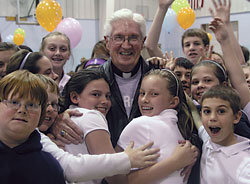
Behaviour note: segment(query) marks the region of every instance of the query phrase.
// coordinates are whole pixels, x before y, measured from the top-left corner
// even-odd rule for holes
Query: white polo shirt
[[[246,138],[236,135],[238,143],[226,147],[216,144],[212,142],[205,129],[202,125],[199,129],[199,135],[204,141],[202,152],[201,163],[200,167],[201,169],[201,184],[243,184],[250,184],[250,140]]]

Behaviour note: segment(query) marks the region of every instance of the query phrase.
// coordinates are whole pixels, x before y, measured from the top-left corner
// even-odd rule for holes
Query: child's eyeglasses
[[[36,112],[40,110],[40,104],[37,104],[32,102],[25,104],[23,104],[16,100],[2,100],[3,103],[9,108],[14,109],[12,110],[17,110],[23,105],[24,105],[26,110],[30,112]]]

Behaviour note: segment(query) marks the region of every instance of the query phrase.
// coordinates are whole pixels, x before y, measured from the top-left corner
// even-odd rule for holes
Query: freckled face
[[[20,99],[17,94],[10,99],[9,97],[7,100],[12,100],[17,101],[22,104],[19,109],[13,109],[7,106],[4,102],[0,102],[0,118],[1,116],[0,125],[0,138],[3,142],[12,147],[16,143],[20,143],[24,142],[35,129],[38,125],[40,119],[41,113],[41,106],[35,111],[28,111],[25,106],[25,104],[30,104],[32,103],[37,104],[37,102],[35,102],[30,99]]]

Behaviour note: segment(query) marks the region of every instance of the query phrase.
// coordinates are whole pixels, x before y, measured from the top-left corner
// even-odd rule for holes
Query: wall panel
[[[100,1],[108,1],[106,0],[57,0],[60,4],[62,8],[64,17],[70,17],[80,19],[98,19],[99,14],[96,7],[103,3]],[[158,4],[158,0],[115,0],[115,10],[123,8],[128,8],[138,13],[142,13],[147,20],[153,20],[154,15]],[[16,16],[17,12],[16,7],[16,0],[0,0],[0,16]],[[246,0],[232,0],[231,13],[236,13],[250,11],[250,3]],[[208,8],[212,6],[212,0],[204,0],[204,7],[200,10],[196,10],[196,17],[205,16],[210,16]],[[22,15],[28,12],[29,7],[33,0],[19,0],[20,2]]]

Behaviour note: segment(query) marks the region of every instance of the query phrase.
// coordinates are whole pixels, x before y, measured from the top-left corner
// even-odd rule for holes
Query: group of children
[[[65,183],[64,175],[68,181],[83,181],[101,178],[105,176],[110,176],[118,174],[125,174],[129,172],[130,168],[142,168],[154,164],[158,154],[154,154],[159,150],[157,149],[144,150],[152,145],[151,143],[136,149],[132,150],[132,145],[128,146],[124,153],[111,155],[98,155],[90,159],[85,155],[75,154],[75,156],[65,152],[59,148],[43,134],[38,132],[37,126],[41,132],[46,133],[51,124],[56,117],[59,109],[58,102],[58,98],[59,90],[56,83],[51,79],[45,76],[32,74],[26,70],[18,70],[4,77],[0,82],[0,98],[1,116],[2,116],[0,137],[2,161],[1,168],[1,175],[0,179],[1,183],[14,183],[18,182],[27,183]],[[87,171],[90,165],[94,167],[91,171]],[[101,168],[95,169],[96,164]],[[107,168],[107,163],[112,164]]]
[[[209,47],[209,40],[206,33],[197,29],[190,29],[183,34],[182,41],[183,54],[195,65],[190,69],[183,67],[184,72],[189,72],[190,90],[190,94],[201,113],[201,117],[204,128],[200,130],[201,122],[197,127],[200,136],[203,140],[202,156],[200,164],[201,172],[200,179],[201,183],[249,183],[250,165],[249,155],[250,151],[249,140],[250,136],[249,111],[249,89],[240,64],[245,63],[241,49],[234,36],[229,22],[230,1],[220,1],[217,3],[213,0],[216,11],[210,10],[213,17],[214,18],[210,24],[209,27],[214,33],[221,46],[223,54],[223,63],[207,56],[207,52]],[[164,17],[168,7],[172,1],[163,0],[159,2],[159,7],[157,11],[156,16],[150,29],[148,38],[146,44],[153,56],[162,57],[162,53],[158,48],[156,44],[159,38],[160,31],[155,27],[161,26]],[[175,61],[174,59],[164,56],[172,62],[178,62],[178,57]],[[234,169],[230,168],[230,164],[234,164]],[[231,85],[233,88],[225,86]],[[167,62],[166,66],[171,65]],[[185,79],[181,78],[185,83]]]
[[[207,57],[206,53],[209,47],[209,39],[206,33],[199,29],[191,29],[185,32],[182,38],[182,47],[186,58],[169,58],[174,64],[173,70],[165,69],[157,69],[149,71],[143,78],[140,88],[138,103],[142,116],[134,119],[125,127],[120,136],[117,147],[113,149],[106,116],[111,106],[109,83],[98,69],[84,69],[70,76],[64,73],[63,67],[71,55],[70,44],[68,37],[62,33],[54,32],[47,35],[42,41],[40,52],[32,52],[21,50],[12,44],[0,43],[0,110],[1,121],[0,126],[0,146],[1,162],[0,183],[65,183],[65,181],[80,183],[100,183],[103,178],[110,183],[186,183],[192,167],[200,163],[200,169],[191,174],[198,176],[199,183],[250,183],[250,112],[249,103],[250,97],[249,86],[240,64],[243,57],[238,44],[233,35],[229,20],[230,2],[225,1],[218,4],[213,0],[216,12],[211,11],[214,18],[210,26],[222,48],[224,64],[223,65]],[[83,142],[79,144],[67,144],[61,149],[50,140],[56,140],[50,132],[51,127],[58,117],[59,112],[63,112],[68,109],[78,110],[81,115],[72,116],[71,120],[79,126],[83,132]],[[162,57],[162,53],[157,46],[162,22],[166,12],[173,0],[161,0],[146,43],[150,55]],[[224,12],[225,16],[220,17],[218,12]],[[201,146],[200,137],[203,142],[202,150],[198,150]],[[134,149],[131,141],[133,139],[136,149]],[[66,132],[59,132],[64,137]]]

